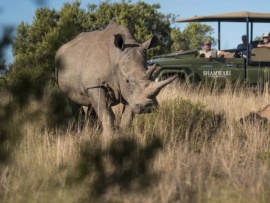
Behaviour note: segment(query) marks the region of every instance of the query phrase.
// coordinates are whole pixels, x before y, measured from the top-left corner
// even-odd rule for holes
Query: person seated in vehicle
[[[264,33],[262,37],[263,38],[263,42],[259,43],[257,47],[270,47],[269,34],[270,33]]]
[[[249,45],[249,48],[252,49],[253,47],[253,45],[251,44],[248,44],[247,37],[247,35],[242,35],[242,42],[244,43],[239,44],[237,47],[238,50],[246,50],[248,46]]]
[[[199,51],[199,55],[200,57],[211,58],[218,58],[222,57],[227,53],[225,52],[220,50],[212,49],[211,48],[211,42],[210,40],[206,40],[204,43],[203,50],[201,50]]]
[[[240,58],[241,54],[245,59],[247,55],[247,49],[249,45],[249,47],[250,52],[248,53],[251,53],[251,48],[252,50],[253,46],[252,44],[248,44],[247,35],[242,35],[242,41],[243,43],[238,45],[237,48],[237,56],[238,54]]]

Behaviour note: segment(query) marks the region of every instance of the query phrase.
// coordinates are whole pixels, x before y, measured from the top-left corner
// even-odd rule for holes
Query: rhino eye
[[[126,80],[126,83],[129,83],[129,80]]]

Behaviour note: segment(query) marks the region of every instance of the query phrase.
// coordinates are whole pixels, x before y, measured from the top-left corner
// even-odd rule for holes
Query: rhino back
[[[95,32],[82,33],[73,40],[64,45],[57,51],[56,55],[57,77],[58,83],[60,87],[63,91],[67,93],[69,98],[79,103],[83,103],[88,102],[87,93],[87,89],[93,87],[101,85],[106,81],[110,80],[111,77],[115,72],[113,67],[117,58],[117,54],[118,50],[113,46],[113,36],[107,32],[103,31],[93,31]],[[113,58],[110,53],[114,54]]]

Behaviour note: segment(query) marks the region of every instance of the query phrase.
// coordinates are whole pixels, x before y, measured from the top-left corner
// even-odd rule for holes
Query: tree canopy
[[[159,3],[150,5],[140,1],[134,4],[124,1],[112,3],[108,1],[102,2],[98,5],[92,4],[88,4],[86,9],[81,8],[80,2],[76,1],[72,3],[65,3],[60,11],[43,7],[36,10],[32,25],[22,22],[17,29],[17,34],[13,43],[12,49],[15,60],[9,67],[8,80],[11,87],[14,86],[16,79],[22,75],[29,77],[35,82],[35,85],[42,87],[49,81],[54,81],[54,56],[58,48],[63,44],[69,41],[81,32],[85,32],[104,29],[112,20],[128,27],[131,31],[138,42],[142,43],[154,35],[158,35],[161,40],[161,46],[148,53],[149,56],[179,50],[198,49],[207,35],[211,35],[213,31],[211,27],[206,25],[202,25],[198,23],[190,23],[183,32],[176,28],[171,28],[171,22],[174,16],[170,14],[165,15],[158,11],[160,7]]]
[[[199,50],[202,46],[203,42],[206,40],[210,40],[214,46],[216,43],[216,39],[212,36],[213,32],[213,28],[210,26],[205,24],[195,23],[189,23],[182,33],[179,29],[180,28],[173,28],[171,32],[171,38],[175,41],[172,45],[172,49],[173,51],[182,50]]]

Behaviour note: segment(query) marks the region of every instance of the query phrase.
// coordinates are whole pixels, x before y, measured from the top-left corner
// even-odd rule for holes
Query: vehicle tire
[[[265,80],[264,83],[264,89],[265,93],[269,94],[270,92],[270,81],[269,80]]]
[[[264,93],[265,83],[264,78],[262,77],[260,77],[258,83],[258,93],[263,94]]]
[[[180,76],[180,78],[181,82],[185,84],[189,87],[192,88],[194,86],[195,82],[195,80],[194,75],[190,74],[186,73],[188,72],[183,72]]]

